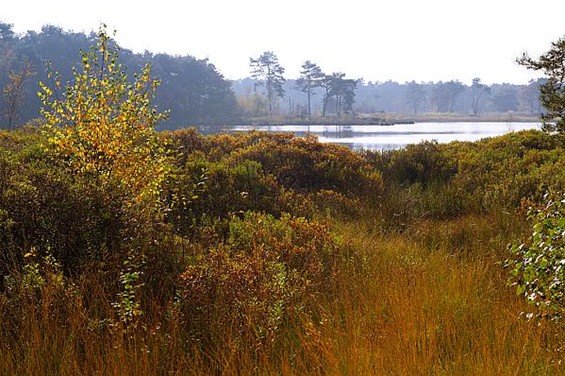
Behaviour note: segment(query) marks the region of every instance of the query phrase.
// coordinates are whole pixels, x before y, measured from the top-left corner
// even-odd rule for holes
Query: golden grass
[[[376,237],[360,232],[361,227],[350,224],[341,229],[342,233],[352,235],[346,239],[357,249],[362,249],[371,254],[368,262],[372,273],[365,283],[351,286],[334,304],[333,312],[341,312],[341,321],[324,327],[322,338],[334,338],[338,368],[329,373],[340,374],[342,370],[352,370],[354,374],[393,374],[398,375],[459,374],[494,375],[545,374],[565,371],[556,367],[557,354],[548,351],[558,343],[551,342],[551,328],[521,319],[520,314],[526,307],[506,285],[506,276],[500,265],[493,262],[491,257],[475,258],[460,257],[455,249],[440,248],[431,250],[403,236]],[[477,238],[475,243],[480,244],[483,239]]]
[[[3,328],[0,332],[0,375],[305,375],[565,375],[565,365],[560,363],[559,341],[565,338],[563,330],[542,322],[529,322],[519,315],[528,308],[506,283],[507,275],[500,263],[506,256],[502,243],[520,231],[521,223],[502,215],[487,217],[471,216],[443,222],[424,222],[402,234],[383,234],[372,230],[365,222],[335,222],[335,231],[341,234],[345,250],[343,272],[337,276],[335,295],[319,297],[319,313],[313,318],[287,324],[272,349],[257,348],[237,340],[228,330],[218,334],[219,342],[204,348],[184,338],[175,320],[159,321],[164,316],[156,314],[142,331],[124,336],[120,331],[96,330],[90,317],[97,308],[86,304],[80,299],[73,302],[72,309],[60,309],[71,300],[43,299],[40,304],[21,307],[27,317],[14,320],[18,328]],[[91,295],[103,300],[102,294],[89,283],[76,289],[91,289]],[[0,312],[5,312],[6,296],[0,293]]]

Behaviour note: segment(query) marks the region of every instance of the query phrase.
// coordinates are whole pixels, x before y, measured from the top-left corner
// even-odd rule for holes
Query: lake
[[[273,132],[292,132],[298,136],[302,136],[308,133],[318,136],[321,142],[329,142],[343,145],[355,150],[365,149],[378,150],[398,149],[410,144],[435,140],[440,143],[447,143],[453,141],[476,141],[483,138],[501,135],[511,132],[529,129],[540,129],[542,123],[536,122],[427,122],[411,124],[401,124],[389,126],[373,125],[312,125],[308,126],[298,125],[268,126],[236,126],[216,128],[215,132],[221,131],[226,132],[258,130]],[[213,129],[208,128],[199,130],[205,133],[214,133]]]

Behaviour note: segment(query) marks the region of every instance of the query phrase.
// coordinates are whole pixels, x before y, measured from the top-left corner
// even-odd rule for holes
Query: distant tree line
[[[488,85],[481,82],[480,78],[476,78],[468,85],[456,80],[444,82],[411,82],[399,83],[394,81],[378,82],[365,82],[361,80],[349,80],[352,89],[347,96],[331,96],[327,92],[339,92],[340,85],[336,85],[334,91],[330,91],[324,84],[318,86],[308,83],[309,78],[299,78],[295,80],[286,80],[282,86],[285,95],[280,100],[278,110],[280,114],[293,116],[338,115],[342,113],[403,113],[408,114],[431,113],[455,113],[471,115],[478,115],[488,113],[519,113],[536,116],[545,112],[539,98],[539,89],[546,79],[531,80],[526,86],[506,83]],[[233,81],[233,88],[240,104],[240,110],[250,115],[267,114],[266,105],[261,103],[261,98],[254,95],[253,87],[257,82],[251,78]],[[328,77],[340,78],[339,73]]]
[[[264,116],[340,116],[344,114],[393,112],[414,114],[427,112],[472,114],[520,112],[535,115],[543,113],[539,97],[539,87],[546,82],[541,79],[525,85],[501,84],[486,85],[477,77],[468,85],[456,80],[445,82],[366,82],[361,79],[349,79],[344,72],[325,73],[320,66],[308,59],[302,64],[299,77],[290,80],[284,77],[285,69],[274,52],[266,51],[256,58],[250,58],[250,78],[230,82],[206,59],[198,59],[191,56],[172,56],[167,54],[137,53],[122,48],[119,62],[132,71],[140,71],[147,62],[152,66],[152,75],[162,82],[156,93],[155,103],[160,111],[169,110],[169,119],[160,127],[170,129],[200,124],[229,123],[251,117]],[[29,31],[21,35],[16,34],[10,24],[0,22],[0,128],[13,128],[39,116],[38,81],[49,83],[47,64],[59,73],[62,85],[71,79],[73,67],[81,65],[76,51],[87,50],[96,35],[66,31],[59,27],[47,25],[39,32]]]
[[[53,80],[47,76],[47,63],[59,73],[61,84],[68,82],[72,76],[72,67],[80,66],[79,50],[86,51],[96,37],[94,33],[89,35],[67,31],[55,26],[44,26],[40,32],[30,31],[18,36],[12,29],[12,24],[0,23],[0,127],[12,128],[39,116],[38,81],[49,83]],[[122,48],[119,62],[133,72],[140,71],[147,62],[151,65],[152,75],[162,82],[156,93],[155,103],[161,111],[169,110],[169,118],[163,127],[174,128],[196,123],[224,122],[233,119],[238,113],[237,101],[230,82],[206,59],[199,59],[189,56],[175,56],[149,53],[137,54]]]

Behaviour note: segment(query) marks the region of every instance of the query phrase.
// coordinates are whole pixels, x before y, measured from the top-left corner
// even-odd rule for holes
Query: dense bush
[[[229,220],[233,215],[240,215],[247,211],[263,212],[279,216],[284,212],[302,216],[312,216],[313,211],[312,204],[307,198],[278,184],[274,176],[264,172],[261,165],[255,161],[245,160],[236,165],[228,165],[224,161],[210,162],[201,152],[194,152],[188,156],[182,165],[178,166],[176,172],[166,188],[169,194],[172,205],[168,217],[168,221],[185,236],[190,236],[195,233],[196,227],[208,218]]]
[[[232,167],[248,160],[259,163],[264,172],[275,176],[278,183],[287,188],[302,192],[310,192],[329,189],[344,193],[357,194],[380,194],[382,177],[359,155],[342,146],[331,144],[325,144],[318,142],[315,136],[299,138],[287,133],[280,133],[252,132],[240,134],[226,134],[204,137],[197,135],[193,130],[173,132],[169,136],[186,157],[194,151],[202,151],[209,161],[224,161]]]
[[[54,168],[44,162],[37,162],[21,165],[4,175],[0,197],[0,206],[4,214],[2,219],[4,230],[1,236],[3,241],[3,256],[13,262],[21,259],[21,252],[35,247],[42,255],[49,250],[63,265],[65,270],[69,272],[86,262],[95,260],[100,261],[104,259],[104,253],[114,248],[120,240],[120,231],[124,224],[117,214],[117,208],[110,202],[105,202],[98,192],[79,181],[73,181],[65,171]]]
[[[398,183],[404,185],[419,184],[425,187],[435,184],[448,182],[457,172],[455,164],[447,157],[438,143],[425,141],[419,144],[408,145],[403,149],[378,152],[364,151],[364,156],[371,164],[375,168],[380,171],[388,182]]]
[[[404,227],[408,223],[425,218],[448,218],[470,213],[485,213],[502,208],[513,209],[521,206],[524,201],[541,202],[546,189],[563,190],[565,185],[565,157],[562,141],[559,137],[538,131],[522,131],[476,142],[455,142],[443,145],[427,141],[417,145],[410,145],[404,149],[384,152],[364,152],[363,155],[368,162],[383,175],[385,187],[380,206],[388,227]]]
[[[226,218],[233,214],[250,210],[269,213],[279,217],[284,212],[300,216],[312,217],[315,208],[332,210],[336,212],[343,209],[353,215],[358,209],[360,200],[377,202],[382,192],[382,177],[359,155],[346,148],[336,145],[319,143],[314,137],[298,138],[291,134],[256,132],[217,135],[205,137],[199,135],[193,130],[182,130],[165,135],[180,152],[178,160],[180,176],[195,176],[206,175],[199,197],[190,207],[191,216],[199,217],[203,215]]]
[[[210,335],[218,332],[217,328],[233,329],[245,339],[265,345],[274,341],[276,333],[289,319],[307,313],[308,308],[312,309],[317,294],[330,291],[332,286],[332,278],[336,272],[338,244],[326,224],[285,215],[276,220],[273,216],[248,212],[242,219],[234,218],[230,223],[226,241],[203,254],[196,255],[181,277],[180,312],[189,335],[201,340],[211,340]]]
[[[293,138],[289,139],[281,136],[281,139],[277,138],[266,139],[232,153],[229,159],[231,163],[243,160],[253,160],[260,163],[267,172],[276,176],[278,182],[287,187],[299,191],[314,192],[326,189],[332,190],[346,194],[372,196],[377,196],[381,193],[382,177],[377,173],[357,154],[342,146],[331,144],[322,144],[313,136],[308,136],[304,138]]]
[[[456,161],[458,174],[453,178],[453,184],[470,198],[476,210],[487,210],[491,208],[500,206],[513,207],[519,206],[522,200],[527,199],[541,201],[546,190],[550,187],[557,190],[563,189],[563,185],[565,181],[565,154],[559,138],[539,131],[525,131],[513,133],[497,138],[483,140],[476,143],[454,143],[446,146],[445,151],[451,160]]]

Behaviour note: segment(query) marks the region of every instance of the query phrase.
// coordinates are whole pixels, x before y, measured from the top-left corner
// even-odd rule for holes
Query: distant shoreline
[[[504,123],[521,122],[540,122],[539,117],[525,114],[503,113],[505,114],[485,114],[477,116],[453,113],[436,113],[414,114],[390,113],[384,113],[382,114],[362,114],[354,116],[334,117],[335,116],[306,118],[296,117],[262,117],[242,119],[232,119],[219,122],[199,123],[191,123],[174,125],[170,124],[162,128],[165,129],[174,129],[194,127],[201,128],[218,128],[236,126],[255,126],[259,127],[268,126],[313,126],[317,125],[330,126],[346,126],[350,125],[359,126],[391,126],[401,124],[408,124],[438,122],[500,122]]]
[[[520,113],[498,113],[475,115],[471,115],[452,113],[447,114],[443,113],[407,114],[393,114],[391,113],[384,116],[387,121],[394,122],[410,122],[415,123],[438,122],[540,122],[539,116]]]

